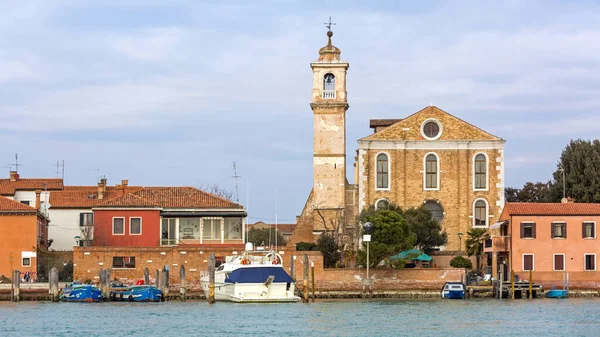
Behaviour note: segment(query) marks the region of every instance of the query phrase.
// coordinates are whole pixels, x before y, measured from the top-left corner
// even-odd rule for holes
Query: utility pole
[[[238,182],[238,178],[242,177],[237,175],[236,163],[234,160],[233,165],[234,174],[232,177],[234,178],[236,191],[236,203],[239,203],[239,199]]]

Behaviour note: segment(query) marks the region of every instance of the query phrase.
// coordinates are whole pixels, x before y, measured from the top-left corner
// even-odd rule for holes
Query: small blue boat
[[[61,301],[70,302],[99,302],[103,301],[103,296],[100,290],[95,285],[81,284],[68,284],[63,290],[63,292],[59,298]]]
[[[441,293],[441,297],[444,299],[464,299],[465,297],[465,286],[463,283],[459,282],[446,282],[442,288]]]
[[[567,296],[568,291],[564,289],[560,290],[561,289],[557,289],[553,286],[551,290],[547,291],[545,295],[547,299],[548,298],[566,298]]]
[[[150,285],[137,285],[121,290],[112,290],[110,293],[110,300],[113,301],[146,302],[160,302],[164,301],[163,292],[154,286]]]

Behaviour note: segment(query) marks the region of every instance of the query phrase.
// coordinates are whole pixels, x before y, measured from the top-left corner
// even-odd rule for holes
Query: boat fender
[[[129,295],[128,300],[130,302],[134,301],[133,300],[133,296],[131,295]]]

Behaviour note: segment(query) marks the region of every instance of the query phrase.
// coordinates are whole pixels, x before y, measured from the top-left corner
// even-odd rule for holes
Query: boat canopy
[[[278,283],[294,283],[293,279],[288,275],[282,267],[268,267],[264,266],[266,267],[239,268],[231,272],[231,273],[225,280],[225,282],[230,283],[262,283],[266,281],[269,276],[275,276],[273,282]]]
[[[403,259],[407,259],[415,261],[415,260],[420,261],[431,261],[432,259],[430,256],[416,249],[411,249],[413,250],[404,251],[397,254],[389,258],[390,260]]]

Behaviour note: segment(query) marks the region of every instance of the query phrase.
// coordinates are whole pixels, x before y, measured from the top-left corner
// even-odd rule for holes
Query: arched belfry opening
[[[335,90],[335,76],[331,73],[326,73],[324,77],[323,90],[327,91],[331,91]]]

